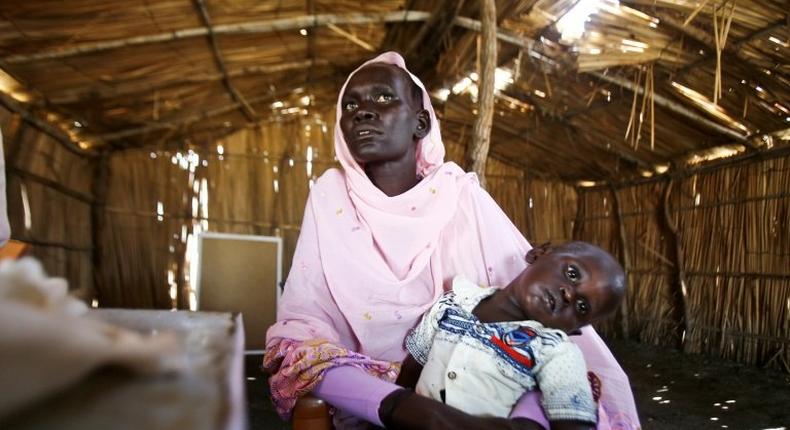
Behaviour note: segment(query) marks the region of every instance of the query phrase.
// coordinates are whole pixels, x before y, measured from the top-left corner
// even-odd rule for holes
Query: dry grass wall
[[[659,345],[678,346],[687,352],[704,353],[751,364],[766,365],[790,372],[790,235],[790,192],[790,158],[784,157],[732,166],[675,179],[666,197],[667,179],[616,190],[619,212],[611,189],[582,191],[580,196],[584,212],[579,238],[600,244],[623,258],[628,254],[630,286],[626,314],[604,325],[603,331],[610,335],[628,335],[641,341]],[[620,219],[622,220],[625,248],[620,238]],[[667,205],[669,224],[665,213],[665,199]]]
[[[331,125],[314,116],[269,123],[208,141],[185,143],[179,147],[155,146],[112,153],[106,160],[81,156],[65,149],[61,143],[7,111],[0,111],[0,123],[5,137],[8,207],[13,237],[33,244],[31,254],[40,259],[49,273],[67,278],[74,289],[98,298],[101,307],[189,308],[191,267],[185,257],[196,246],[195,235],[205,231],[281,236],[285,245],[284,274],[288,271],[311,181],[334,164]],[[631,287],[626,306],[618,317],[602,324],[601,330],[609,336],[628,336],[637,340],[789,371],[790,295],[790,194],[790,157],[741,164],[676,178],[668,192],[666,178],[627,187],[577,190],[563,183],[533,177],[528,172],[494,159],[489,161],[487,171],[488,190],[532,244],[578,238],[601,245],[625,260]],[[465,142],[447,142],[448,160],[462,160]],[[92,201],[104,210],[90,213]],[[94,283],[93,260],[99,264]]]
[[[284,273],[288,272],[311,182],[335,164],[333,146],[332,127],[318,117],[297,117],[288,121],[266,123],[210,142],[193,142],[180,148],[156,147],[116,152],[110,158],[105,220],[99,246],[105,258],[100,270],[101,276],[97,289],[101,306],[156,307],[189,307],[189,262],[185,261],[195,234],[204,231],[280,236],[284,239]],[[492,159],[488,166],[489,191],[522,232],[533,242],[560,241],[570,238],[576,203],[574,189],[560,183],[528,178],[520,169]],[[463,159],[462,144],[447,142],[449,160]],[[207,186],[207,204],[200,199],[201,187]],[[181,160],[193,157],[194,166]]]
[[[57,140],[26,122],[19,116],[0,107],[0,129],[2,129],[6,169],[8,214],[13,238],[32,244],[28,254],[39,259],[48,273],[66,278],[72,289],[79,289],[83,296],[91,295],[92,286],[91,189],[94,161],[69,151]]]

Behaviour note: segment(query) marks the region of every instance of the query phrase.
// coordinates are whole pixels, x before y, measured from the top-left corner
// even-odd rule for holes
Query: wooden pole
[[[610,186],[614,210],[613,210],[618,231],[619,244],[621,249],[620,258],[626,277],[626,284],[628,288],[633,288],[631,272],[632,267],[625,225],[622,213],[622,206],[617,191],[614,186]],[[621,328],[624,339],[628,339],[630,334],[629,323],[629,315],[628,292],[627,288],[620,309],[621,311]]]
[[[663,191],[661,211],[663,216],[663,222],[666,230],[670,245],[670,258],[674,264],[674,279],[672,285],[674,288],[673,294],[674,302],[674,319],[676,322],[677,348],[686,352],[687,346],[690,343],[686,341],[691,334],[693,326],[687,303],[688,286],[686,279],[684,256],[682,240],[678,229],[672,218],[669,199],[673,185],[673,179],[669,179],[666,183]]]
[[[401,11],[375,13],[325,14],[307,15],[269,20],[251,21],[231,24],[217,25],[213,27],[213,33],[218,35],[241,34],[256,34],[312,28],[329,24],[342,25],[356,25],[388,23],[418,22],[428,20],[430,12],[407,10]],[[36,61],[57,59],[118,49],[126,47],[169,42],[197,37],[206,37],[209,33],[209,29],[205,27],[183,29],[157,34],[138,36],[128,38],[96,42],[89,42],[73,45],[69,48],[38,52],[34,54],[22,54],[5,57],[1,60],[8,64],[26,63]]]
[[[656,104],[672,112],[692,120],[699,124],[716,131],[721,134],[725,135],[739,142],[744,142],[750,146],[754,146],[747,140],[748,136],[706,118],[681,104],[671,100],[657,93],[654,93],[652,99]],[[589,74],[602,80],[619,86],[633,92],[643,95],[644,91],[643,87],[635,85],[633,81],[617,76],[609,75],[599,72],[590,72]]]
[[[490,138],[494,109],[494,78],[497,61],[496,22],[496,7],[495,0],[480,0],[482,38],[481,43],[481,52],[479,58],[480,66],[478,84],[478,115],[473,126],[473,139],[467,152],[467,162],[470,171],[477,173],[480,180],[481,186],[485,187],[485,176],[486,164],[490,143]]]
[[[39,119],[19,103],[13,100],[7,95],[0,93],[0,104],[8,110],[17,114],[24,120],[35,128],[51,137],[65,149],[74,154],[85,157],[95,157],[97,153],[84,150],[71,140],[64,133],[48,123]]]
[[[106,142],[110,142],[140,135],[152,132],[165,130],[187,126],[196,122],[224,114],[237,109],[241,106],[239,102],[234,103],[217,108],[183,117],[167,121],[161,121],[149,125],[122,130],[102,135],[101,139]],[[292,91],[289,89],[284,89],[276,92],[252,98],[247,101],[250,105],[265,102],[270,102]],[[337,75],[334,74],[319,78],[312,82],[315,85],[320,85],[326,83],[333,82]]]
[[[577,188],[575,188],[574,191],[577,197],[577,210],[572,231],[572,240],[581,240],[581,238],[584,226],[585,212],[586,212],[585,201],[586,199],[584,193]]]
[[[87,204],[92,204],[93,200],[92,196],[86,194],[69,188],[63,185],[59,182],[7,164],[6,169],[7,173],[10,173],[22,179],[30,180],[81,202]]]
[[[106,151],[101,154],[96,163],[92,179],[92,186],[93,202],[91,206],[91,234],[92,250],[91,255],[93,270],[93,285],[87,291],[86,300],[97,298],[101,304],[101,293],[104,289],[103,263],[104,259],[104,252],[102,232],[103,232],[106,220],[105,212],[107,191],[109,178],[109,155]]]
[[[254,122],[258,119],[256,113],[238,90],[230,81],[225,63],[220,52],[214,31],[208,11],[203,0],[194,0],[195,7],[207,31],[207,35],[217,67],[222,77],[222,82],[233,101],[239,103],[239,109],[242,113],[249,121]]]
[[[153,93],[159,90],[186,85],[218,81],[224,78],[221,73],[208,73],[180,77],[176,80],[166,80],[162,82],[151,83],[145,82],[134,82],[127,85],[119,85],[111,87],[71,89],[56,92],[49,100],[52,104],[66,104],[77,103],[84,100],[90,101],[132,96],[140,94]],[[301,60],[268,65],[249,66],[237,69],[227,70],[227,76],[231,78],[273,74],[294,70],[308,69],[317,66],[326,66],[330,64],[325,58],[315,60]]]

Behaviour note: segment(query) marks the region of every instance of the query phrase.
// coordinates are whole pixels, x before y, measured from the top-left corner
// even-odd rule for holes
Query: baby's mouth
[[[550,313],[554,314],[556,307],[556,300],[553,295],[550,291],[546,290],[547,304],[548,310],[549,308]]]

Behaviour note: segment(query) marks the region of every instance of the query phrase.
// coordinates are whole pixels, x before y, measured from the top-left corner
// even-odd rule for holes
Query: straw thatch
[[[432,0],[358,2],[338,1],[166,0],[110,4],[93,0],[0,3],[0,124],[5,140],[9,211],[14,237],[28,242],[51,273],[65,276],[79,293],[103,306],[188,308],[193,294],[190,265],[196,234],[206,230],[283,236],[287,272],[311,181],[333,164],[332,129],[337,91],[348,72],[380,50],[397,49],[432,91],[450,158],[462,164],[473,140],[487,131],[474,128],[479,113],[493,114],[485,178],[489,192],[533,244],[574,238],[592,241],[616,253],[627,268],[631,289],[620,315],[600,327],[605,333],[789,370],[790,236],[788,224],[790,81],[787,10],[784,1],[601,1],[582,35],[569,40],[559,29],[580,1],[497,0],[494,19],[481,19],[479,2]],[[496,75],[504,79],[491,102],[477,96],[476,75],[494,56],[484,56],[483,32],[496,33]]]

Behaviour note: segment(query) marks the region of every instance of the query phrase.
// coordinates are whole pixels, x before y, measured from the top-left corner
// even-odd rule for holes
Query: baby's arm
[[[574,429],[592,429],[596,427],[597,417],[597,404],[594,398],[587,376],[587,368],[581,352],[575,344],[568,341],[556,345],[550,355],[536,370],[535,374],[538,386],[542,393],[542,404],[550,423],[551,429],[569,430]]]

